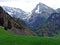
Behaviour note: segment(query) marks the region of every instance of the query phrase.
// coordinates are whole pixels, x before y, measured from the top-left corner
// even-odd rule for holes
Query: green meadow
[[[11,32],[4,30],[4,28],[0,26],[0,45],[60,45],[60,39],[58,38],[49,37],[45,37],[33,36],[22,36],[11,34]]]

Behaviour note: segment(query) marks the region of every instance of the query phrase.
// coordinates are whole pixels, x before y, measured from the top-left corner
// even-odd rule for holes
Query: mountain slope
[[[5,30],[10,29],[11,32],[15,34],[22,35],[35,35],[32,31],[27,28],[21,23],[17,22],[17,20],[12,17],[6,12],[4,11],[2,7],[0,7],[0,25],[2,25],[3,26]]]
[[[39,30],[36,31],[39,35],[44,36],[55,36],[59,35],[60,31],[60,13],[55,13],[51,14],[51,15],[43,25],[41,25],[41,28],[40,26]]]

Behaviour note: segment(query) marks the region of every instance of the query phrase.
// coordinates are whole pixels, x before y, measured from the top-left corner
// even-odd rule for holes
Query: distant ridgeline
[[[35,35],[35,33],[34,33],[23,25],[23,24],[18,23],[17,20],[16,20],[9,15],[9,14],[5,12],[1,6],[0,7],[0,26],[3,26],[5,30],[10,29],[11,32],[15,34],[24,35]]]

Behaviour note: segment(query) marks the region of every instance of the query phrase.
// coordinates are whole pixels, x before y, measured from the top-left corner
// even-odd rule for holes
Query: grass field
[[[13,35],[8,31],[4,30],[3,27],[0,26],[0,45],[60,45],[60,39],[56,38],[52,38],[44,37],[32,36],[21,36]]]

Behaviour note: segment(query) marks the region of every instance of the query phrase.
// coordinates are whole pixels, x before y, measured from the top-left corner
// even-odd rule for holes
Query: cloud
[[[41,2],[47,5],[47,6],[57,9],[55,8],[60,8],[60,1],[58,0],[0,0],[0,5],[5,6],[15,7],[18,8],[25,10],[23,11],[28,11],[29,12],[40,2]]]

